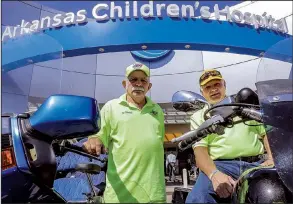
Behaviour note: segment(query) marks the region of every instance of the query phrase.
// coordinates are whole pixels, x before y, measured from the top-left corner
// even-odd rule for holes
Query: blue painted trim
[[[17,167],[14,167],[6,169],[1,172],[2,177],[6,177],[12,174],[18,170]]]
[[[146,51],[142,50],[144,51],[131,51],[132,54],[142,60],[147,61],[155,61],[160,59],[168,55],[173,50],[144,50]]]
[[[263,29],[256,30],[251,25],[233,23],[225,21],[194,19],[154,18],[150,20],[144,19],[114,20],[110,20],[102,23],[93,21],[77,26],[67,26],[57,29],[49,29],[44,31],[44,33],[37,33],[30,35],[20,37],[19,39],[9,40],[3,44],[2,51],[3,55],[2,70],[7,71],[32,63],[28,59],[38,62],[59,58],[62,53],[67,57],[99,53],[99,48],[104,48],[105,52],[131,51],[140,50],[142,45],[147,45],[147,50],[186,50],[185,45],[190,44],[190,50],[200,50],[207,51],[224,52],[226,47],[230,48],[230,53],[244,54],[256,56],[265,51],[278,42],[291,36],[289,35],[275,32],[271,30]]]

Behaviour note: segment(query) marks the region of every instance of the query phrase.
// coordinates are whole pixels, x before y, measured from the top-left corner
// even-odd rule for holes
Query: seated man
[[[273,162],[264,127],[259,125],[257,126],[257,121],[250,121],[245,123],[255,126],[248,126],[243,123],[236,124],[231,128],[226,128],[224,135],[211,134],[201,140],[193,145],[197,166],[200,170],[200,173],[192,190],[189,194],[186,200],[186,203],[208,203],[229,202],[232,191],[235,184],[235,180],[238,179],[242,172],[249,168],[255,167],[261,165],[265,166],[272,165]],[[199,81],[202,94],[208,102],[212,105],[224,99],[226,95],[226,84],[220,72],[216,70],[206,70],[200,77]],[[191,117],[191,129],[193,130],[198,128],[204,121],[203,115],[208,106],[196,112]],[[262,164],[258,156],[263,154],[266,148],[268,155],[268,159]]]

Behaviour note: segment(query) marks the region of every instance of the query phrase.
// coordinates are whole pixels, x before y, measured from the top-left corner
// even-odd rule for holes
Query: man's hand
[[[269,166],[273,165],[274,167],[274,162],[272,157],[272,153],[270,148],[269,143],[267,136],[268,135],[265,135],[263,140],[265,148],[267,152],[267,156],[266,154],[267,157],[266,161],[259,165],[264,166]]]
[[[103,150],[103,145],[100,139],[96,138],[90,138],[84,143],[83,144],[83,148],[89,153],[94,155],[95,154],[99,156],[101,153],[102,151],[104,154],[105,150]]]
[[[211,179],[214,191],[222,198],[226,198],[230,196],[231,195],[233,191],[233,187],[236,183],[231,177],[221,172],[218,172],[213,175],[212,179]]]

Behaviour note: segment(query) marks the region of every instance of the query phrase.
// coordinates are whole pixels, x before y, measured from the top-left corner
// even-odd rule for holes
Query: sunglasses
[[[200,83],[205,80],[207,79],[211,76],[217,76],[222,77],[221,73],[219,71],[213,70],[215,71],[210,71],[203,74],[200,78]]]

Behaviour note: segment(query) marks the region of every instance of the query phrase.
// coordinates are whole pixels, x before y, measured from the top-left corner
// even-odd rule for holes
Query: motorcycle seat
[[[57,163],[57,171],[63,171],[67,172],[75,170],[76,165],[80,164],[81,163],[91,163],[99,165],[102,169],[106,164],[94,159],[92,160],[89,158],[72,152],[68,152],[64,154],[66,155],[60,156],[59,155],[56,159]],[[106,155],[101,155],[101,159],[104,156]]]
[[[66,152],[65,155],[60,156],[56,157],[57,163],[57,171],[63,171],[68,172],[74,170],[77,165],[81,163],[91,163],[99,165],[102,169],[107,164],[100,161],[86,157],[76,153],[70,152]],[[78,142],[74,143],[75,146],[82,147],[83,143],[87,141],[87,138],[86,138],[84,139],[83,139]],[[99,158],[104,159],[108,156],[104,154],[101,154]]]
[[[80,170],[75,168],[81,164],[92,164],[95,166],[100,166],[101,168],[105,167],[106,163],[103,163],[97,160],[91,159],[87,157],[71,152],[66,152],[64,156],[59,156],[56,158],[57,162],[57,172],[65,172],[65,177],[56,179],[54,183],[54,189],[62,196],[68,201],[77,202],[86,202],[87,196],[85,195],[91,192],[90,187],[87,176],[84,172],[78,171]],[[96,172],[88,172],[91,180],[94,186],[95,191],[99,196],[104,191],[106,179],[105,172],[103,171]],[[85,140],[80,141],[74,145],[81,146]],[[102,159],[106,158],[106,155],[100,155],[101,160]],[[72,195],[74,193],[77,195]]]
[[[106,163],[103,163],[97,160],[91,159],[87,157],[71,152],[67,152],[65,155],[56,157],[57,165],[57,172],[65,172],[67,178],[81,178],[87,180],[86,174],[78,171],[76,171],[76,166],[82,163],[85,164],[95,164],[103,168],[106,166]],[[97,186],[101,184],[101,183],[105,183],[105,173],[102,169],[99,174],[94,174],[90,175],[91,178],[94,185]],[[83,140],[79,141],[81,142],[75,143],[75,145],[79,146],[83,145],[81,144],[86,140]],[[99,156],[101,159],[105,159],[108,155],[103,154]]]
[[[99,165],[91,163],[88,163],[84,164],[77,164],[76,169],[76,171],[79,171],[84,173],[93,174],[99,174],[101,170],[101,167]]]
[[[78,178],[61,178],[54,181],[54,190],[58,192],[66,201],[70,202],[82,202],[87,203],[87,195],[91,195],[91,189],[89,184],[87,180],[86,179]],[[94,187],[95,191],[97,192],[101,191],[98,188]]]
[[[91,174],[89,175],[94,186],[100,190],[103,190],[103,185],[105,185],[106,176],[105,172],[102,171],[98,174]],[[87,181],[87,179],[86,174],[78,171],[76,172],[72,172],[67,174],[65,178],[80,178],[86,181]]]

